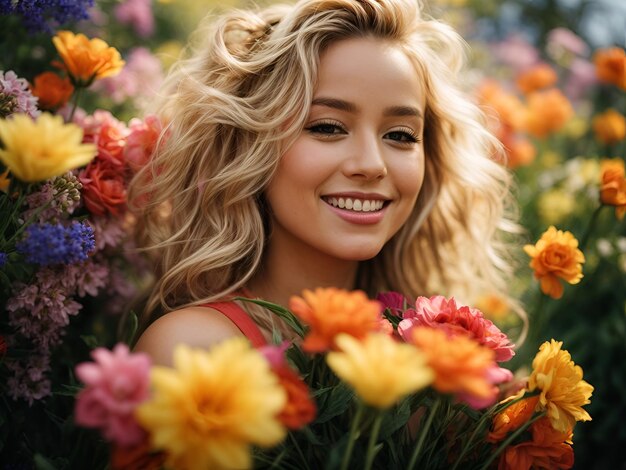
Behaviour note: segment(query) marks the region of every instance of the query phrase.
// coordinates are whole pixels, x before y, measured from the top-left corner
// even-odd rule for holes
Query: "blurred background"
[[[470,65],[465,84],[489,117],[489,125],[505,146],[509,155],[506,163],[514,174],[521,224],[525,231],[518,251],[512,254],[518,266],[512,294],[521,301],[531,322],[528,336],[511,367],[529,365],[540,343],[551,338],[560,339],[595,390],[588,411],[594,420],[575,426],[574,445],[577,469],[626,469],[626,254],[626,224],[613,203],[601,200],[601,180],[606,162],[623,168],[626,151],[626,58],[626,0],[431,0],[424,5],[428,13],[454,25],[468,41]],[[85,6],[88,17],[71,28],[93,37],[100,37],[121,51],[127,65],[118,76],[99,80],[89,91],[82,105],[88,110],[107,109],[123,122],[144,114],[169,67],[180,57],[191,33],[208,12],[239,6],[249,6],[249,2],[196,0],[96,0],[92,7],[90,1],[76,2]],[[576,286],[566,286],[564,296],[557,300],[542,294],[522,248],[523,243],[534,243],[550,225],[573,233],[585,254],[584,279]],[[16,15],[0,17],[0,70],[11,70],[28,79],[48,67],[54,52],[48,37],[58,24],[46,18],[33,18],[27,10],[21,19]],[[512,305],[488,292],[473,302],[514,338],[522,332],[522,324]],[[95,330],[106,337],[99,344],[110,342],[116,332],[106,324],[112,320],[94,316]],[[0,0],[0,15],[13,3]],[[71,327],[80,330],[86,320],[76,319]],[[97,300],[85,309],[98,310]],[[69,352],[67,344],[59,355]]]

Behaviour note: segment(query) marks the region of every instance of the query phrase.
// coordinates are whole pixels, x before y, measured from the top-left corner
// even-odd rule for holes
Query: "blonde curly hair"
[[[514,232],[516,227],[505,215],[510,197],[510,174],[498,161],[502,158],[499,143],[486,129],[482,112],[462,90],[465,42],[451,27],[424,17],[416,0],[303,0],[292,6],[276,6],[256,11],[237,10],[209,20],[209,26],[198,30],[203,42],[171,71],[156,109],[168,127],[149,166],[143,168],[131,183],[131,207],[135,210],[140,244],[154,255],[156,282],[147,305],[148,312],[178,308],[222,299],[243,287],[259,268],[271,224],[263,194],[282,155],[303,129],[313,99],[320,56],[329,45],[347,38],[374,37],[397,44],[414,63],[426,90],[424,145],[426,159],[424,183],[413,212],[401,230],[385,246],[377,256],[360,264],[356,286],[372,295],[383,290],[397,290],[409,296],[443,294],[469,299],[484,291],[506,294],[506,283],[511,270],[506,254],[506,234]]]

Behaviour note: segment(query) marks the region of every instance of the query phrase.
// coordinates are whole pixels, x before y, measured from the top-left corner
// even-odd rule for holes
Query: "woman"
[[[498,142],[484,129],[482,113],[461,90],[464,41],[449,26],[422,18],[419,6],[412,0],[304,0],[293,6],[274,7],[258,12],[236,11],[215,19],[206,33],[206,42],[170,75],[159,110],[168,130],[152,162],[135,179],[132,190],[144,247],[155,255],[157,280],[146,310],[167,312],[146,328],[135,348],[149,353],[157,363],[170,364],[172,347],[181,342],[205,349],[230,336],[245,334],[257,345],[270,338],[274,327],[289,337],[288,329],[267,311],[229,301],[235,295],[247,295],[286,305],[289,298],[307,288],[331,286],[364,290],[370,295],[393,289],[408,296],[444,294],[471,300],[480,292],[504,292],[508,270],[500,235],[514,226],[503,217],[510,179],[500,162]]]

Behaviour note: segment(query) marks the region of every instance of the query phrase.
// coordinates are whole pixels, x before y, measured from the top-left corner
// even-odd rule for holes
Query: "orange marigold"
[[[289,300],[289,306],[293,313],[309,326],[310,330],[303,342],[302,349],[307,352],[322,352],[334,348],[334,341],[336,336],[341,333],[345,333],[360,339],[364,337],[369,333],[380,329],[383,309],[382,304],[377,301],[370,300],[363,291],[357,291],[349,292],[345,290],[333,288],[319,288],[314,291],[307,290],[303,291],[302,297],[294,296]]]
[[[626,89],[626,54],[623,48],[614,47],[612,48],[601,49],[595,52],[593,59],[596,67],[596,76],[602,81],[611,83],[623,89]]]
[[[65,69],[76,86],[89,86],[94,80],[115,75],[121,70],[125,63],[121,58],[120,54],[114,47],[110,47],[106,42],[98,38],[89,39],[84,34],[75,34],[70,31],[58,31],[56,36],[52,38],[54,44],[64,64]]]
[[[516,84],[518,88],[522,93],[526,94],[552,86],[557,82],[558,77],[554,69],[550,65],[543,63],[536,65],[522,73],[517,77]]]
[[[568,121],[574,114],[571,104],[565,95],[556,88],[546,90],[533,92],[528,95],[528,105],[524,121],[524,130],[534,137],[543,138],[552,133],[559,131]]]
[[[39,99],[38,104],[40,108],[47,110],[55,110],[66,104],[71,97],[74,91],[73,86],[68,78],[62,78],[54,72],[47,71],[40,74],[35,77],[31,93]]]
[[[592,121],[592,125],[596,138],[600,141],[606,144],[612,144],[621,141],[626,135],[626,120],[623,115],[613,109],[608,109],[607,111],[595,116]]]
[[[611,205],[616,207],[616,216],[621,220],[626,213],[626,181],[624,160],[617,159],[609,159],[602,161],[601,168],[601,176],[600,199],[603,204]]]
[[[492,429],[488,436],[487,440],[494,443],[501,441],[510,433],[514,431],[530,420],[534,412],[540,397],[538,395],[522,398],[526,390],[522,390],[515,396],[508,398],[505,402],[511,401],[516,399],[520,399],[509,406],[495,416],[492,423]]]
[[[478,401],[496,399],[497,389],[489,378],[490,372],[493,368],[497,368],[494,351],[465,336],[458,335],[450,337],[443,330],[426,327],[414,327],[412,334],[412,341],[426,356],[427,363],[435,373],[433,387],[440,392],[458,394],[471,404],[471,400]]]
[[[528,380],[528,390],[532,392],[536,390],[540,391],[537,410],[547,410],[547,415],[555,429],[564,432],[574,427],[576,421],[588,421],[592,418],[582,406],[589,403],[593,390],[593,386],[583,380],[583,373],[582,368],[574,363],[568,351],[561,350],[562,342],[553,339],[549,342],[544,342],[540,347],[539,351],[533,360],[532,365],[533,370]]]
[[[557,230],[554,226],[550,226],[535,245],[524,245],[524,250],[531,258],[530,267],[534,269],[534,277],[540,280],[541,289],[543,293],[557,299],[563,295],[563,285],[559,282],[559,278],[571,284],[578,284],[583,277],[581,264],[585,262],[584,254],[578,248],[578,240],[568,231]]]
[[[530,428],[533,439],[514,446],[507,447],[500,458],[498,470],[520,470],[543,469],[547,470],[568,469],[574,465],[574,455],[571,443],[572,434],[571,430],[564,432],[556,431],[551,425],[549,419],[544,417],[532,424]]]

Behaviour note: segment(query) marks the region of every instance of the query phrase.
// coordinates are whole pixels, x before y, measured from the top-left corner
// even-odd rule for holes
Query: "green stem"
[[[579,245],[579,248],[583,253],[594,227],[596,221],[600,212],[605,206],[603,204],[596,208],[591,217],[588,225],[584,234],[581,238]]]
[[[82,94],[83,87],[78,86],[80,87],[76,87],[76,90],[74,94],[73,106],[68,119],[68,122],[72,122],[73,120],[74,115],[78,107],[78,104]]]
[[[479,470],[487,470],[493,461],[500,455],[503,450],[507,447],[520,435],[530,427],[530,425],[542,417],[547,413],[545,411],[538,414],[525,423],[525,424],[509,435],[509,437],[501,443],[494,453],[491,454],[487,460]]]
[[[383,411],[378,411],[371,429],[366,456],[365,466],[364,469],[366,470],[370,470],[373,464],[374,459],[375,455],[375,445],[378,438],[379,433],[381,425],[384,415]]]
[[[358,437],[358,433],[357,432],[359,423],[361,419],[364,409],[363,404],[359,402],[355,415],[352,422],[348,439],[347,447],[343,457],[341,466],[339,470],[347,470],[350,460],[352,452],[355,442]]]
[[[481,418],[480,422],[476,425],[469,439],[465,444],[454,465],[451,470],[456,470],[463,458],[470,449],[478,432],[482,431],[484,426],[485,420]],[[483,417],[488,416],[486,413]]]
[[[307,460],[303,454],[301,449],[296,440],[295,437],[292,432],[289,432],[288,434],[293,444],[297,451],[297,452],[301,459],[302,463],[305,466],[300,468],[305,468],[309,470],[309,466]]]
[[[408,466],[406,467],[411,470],[415,467],[416,463],[425,441],[426,436],[433,421],[436,413],[439,406],[440,402],[439,400],[435,400],[432,406],[428,417],[425,423],[420,432],[420,435],[413,452]]]

